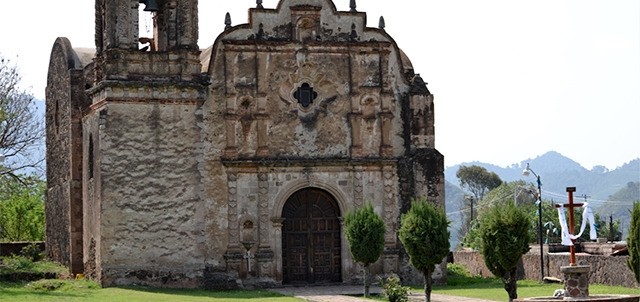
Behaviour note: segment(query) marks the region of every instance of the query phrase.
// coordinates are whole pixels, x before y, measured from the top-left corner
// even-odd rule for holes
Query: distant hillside
[[[460,222],[459,213],[464,195],[460,189],[456,173],[460,166],[467,166],[476,165],[498,174],[503,181],[511,181],[522,180],[535,184],[536,180],[532,173],[527,177],[522,176],[522,172],[528,162],[535,173],[540,176],[543,193],[543,199],[558,202],[566,201],[566,187],[577,187],[576,196],[584,195],[590,196],[587,200],[593,205],[596,211],[603,217],[608,217],[612,213],[614,220],[621,220],[624,226],[628,225],[629,211],[632,205],[634,189],[640,190],[640,185],[634,187],[630,184],[640,181],[640,158],[635,159],[614,170],[609,170],[601,165],[588,170],[576,162],[564,156],[557,152],[551,151],[533,159],[527,159],[507,167],[501,167],[487,163],[477,162],[471,162],[453,166],[445,169],[446,189],[446,202],[449,218],[452,222],[452,228],[459,228]],[[457,240],[457,232],[452,231],[452,247]],[[640,200],[640,191],[636,191],[635,200]]]
[[[447,213],[447,218],[451,223],[449,229],[451,237],[450,241],[451,249],[455,249],[458,243],[458,232],[460,228],[462,219],[461,212],[461,203],[464,198],[464,192],[460,188],[449,181],[445,181],[445,205]]]
[[[585,194],[596,200],[605,200],[612,194],[625,187],[627,183],[640,180],[640,158],[635,159],[616,169],[610,171],[602,166],[596,166],[592,170],[588,170],[576,162],[556,152],[551,151],[533,159],[528,159],[507,167],[501,167],[486,163],[476,162],[464,163],[463,166],[476,165],[484,167],[489,171],[494,172],[500,176],[503,181],[524,180],[535,184],[535,178],[532,173],[529,177],[522,176],[522,172],[528,162],[534,172],[541,177],[543,197],[547,199],[560,200],[566,196],[566,187],[577,187],[577,195]],[[458,185],[458,180],[455,175],[461,165],[456,165],[445,169],[445,179],[453,184]]]

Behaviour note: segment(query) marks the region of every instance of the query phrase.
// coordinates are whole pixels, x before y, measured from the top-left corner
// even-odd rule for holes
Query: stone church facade
[[[276,8],[251,7],[247,24],[226,27],[211,47],[201,50],[198,45],[198,0],[157,0],[153,37],[139,37],[138,27],[143,0],[96,0],[95,49],[74,49],[66,38],[58,38],[52,48],[47,87],[47,249],[49,256],[105,286],[132,284],[171,287],[232,288],[246,286],[265,287],[286,284],[358,283],[361,268],[352,260],[343,230],[342,216],[369,201],[387,226],[384,254],[373,267],[374,274],[400,274],[406,281],[422,277],[411,270],[397,234],[401,214],[409,208],[413,198],[424,197],[444,207],[444,157],[435,149],[433,96],[408,59],[383,28],[366,28],[366,13],[358,12],[353,2],[351,11],[337,11],[332,0],[281,0]]]

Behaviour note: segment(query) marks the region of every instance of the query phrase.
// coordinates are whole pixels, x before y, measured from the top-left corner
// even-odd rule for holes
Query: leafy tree
[[[605,238],[609,241],[613,242],[614,241],[618,241],[622,240],[622,233],[620,230],[621,221],[618,219],[614,221],[613,216],[609,216],[609,221],[607,221],[601,217],[599,213],[595,213],[594,216],[595,222],[597,229],[598,237]]]
[[[365,298],[369,296],[370,281],[369,275],[370,265],[378,260],[384,248],[384,237],[386,229],[384,222],[380,216],[374,212],[371,203],[366,203],[363,207],[352,212],[347,213],[345,219],[345,228],[346,238],[348,239],[351,253],[355,260],[364,266],[364,292]]]
[[[432,275],[435,269],[435,265],[441,263],[444,258],[448,253],[450,248],[448,227],[449,223],[444,209],[436,206],[425,199],[413,200],[410,210],[401,216],[401,226],[399,232],[399,237],[410,258],[410,262],[415,268],[423,273],[425,280],[425,301],[431,301],[432,281]]]
[[[463,199],[463,207],[470,210],[468,213],[463,211],[462,220],[462,225],[460,231],[460,237],[464,237],[471,228],[473,219],[478,215],[474,215],[474,205],[480,202],[484,197],[486,193],[501,185],[502,181],[496,173],[490,172],[483,167],[474,165],[470,166],[461,166],[456,173],[456,177],[459,179],[460,187],[464,190],[472,194]]]
[[[517,298],[517,266],[523,254],[527,253],[529,249],[531,221],[529,216],[521,209],[512,203],[508,203],[504,205],[493,207],[482,216],[479,223],[480,227],[479,232],[482,242],[481,252],[488,268],[495,276],[501,279],[509,296],[509,302]]]
[[[532,193],[537,193],[534,188],[530,187],[525,181],[515,181],[513,182],[506,182],[486,193],[484,198],[477,204],[478,212],[478,217],[482,217],[483,214],[493,207],[502,207],[508,204],[515,204],[523,210],[532,220],[537,219],[538,211],[536,203],[536,197]],[[479,234],[479,223],[473,223],[469,231],[462,240],[462,246],[471,248],[476,250],[480,249],[482,243]],[[543,203],[543,221],[551,223],[557,222],[557,217],[556,212],[551,203]],[[538,232],[537,224],[531,224],[530,235],[533,241],[537,238]],[[551,230],[549,236],[553,236]]]
[[[45,225],[44,208],[44,194],[46,186],[45,182],[32,177],[20,176],[20,181],[15,178],[5,176],[0,179],[0,241],[8,242],[17,241],[39,241],[44,240]]]
[[[627,263],[629,267],[633,272],[637,282],[640,282],[640,202],[634,202],[633,207],[631,214],[631,219],[629,235],[627,239],[628,249],[629,253],[629,257]]]
[[[25,168],[33,168],[38,166],[44,159],[34,157],[34,150],[41,145],[45,134],[44,129],[43,120],[36,117],[34,99],[31,94],[18,88],[20,77],[17,66],[13,65],[10,60],[6,59],[0,55],[0,152],[5,160],[1,175],[8,175],[17,179],[23,179],[24,175],[15,172]]]
[[[458,178],[462,188],[468,190],[473,195],[476,200],[482,200],[487,192],[501,185],[502,181],[496,173],[490,172],[483,167],[474,165],[470,166],[461,166],[456,173],[456,177]]]

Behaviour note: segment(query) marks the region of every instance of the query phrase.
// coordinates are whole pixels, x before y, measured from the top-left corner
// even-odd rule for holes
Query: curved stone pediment
[[[336,42],[380,40],[365,32],[371,30],[381,33],[380,29],[366,28],[366,13],[360,12],[338,12],[332,0],[281,0],[275,9],[253,8],[249,12],[249,23],[232,27],[223,35],[225,40],[245,40],[284,41],[315,42]],[[381,39],[387,42],[388,39]]]

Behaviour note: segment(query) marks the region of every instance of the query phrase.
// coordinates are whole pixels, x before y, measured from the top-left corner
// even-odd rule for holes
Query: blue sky
[[[446,166],[476,160],[506,166],[554,150],[575,160],[587,168],[600,164],[612,169],[640,156],[640,0],[428,0],[424,1],[406,0],[358,0],[358,10],[368,12],[368,26],[376,27],[380,16],[384,15],[387,30],[412,60],[415,70],[427,81],[436,101],[436,147],[444,154]],[[42,2],[14,1],[4,4],[0,14],[0,54],[18,63],[23,79],[22,85],[38,98],[43,98],[48,62],[52,44],[58,35],[68,37],[74,47],[94,47],[93,0],[60,0]],[[211,45],[224,26],[224,14],[230,11],[234,25],[247,22],[247,9],[256,5],[254,0],[200,0],[200,48]],[[349,10],[349,0],[335,0],[338,10]],[[265,8],[275,8],[278,0],[263,0]]]

